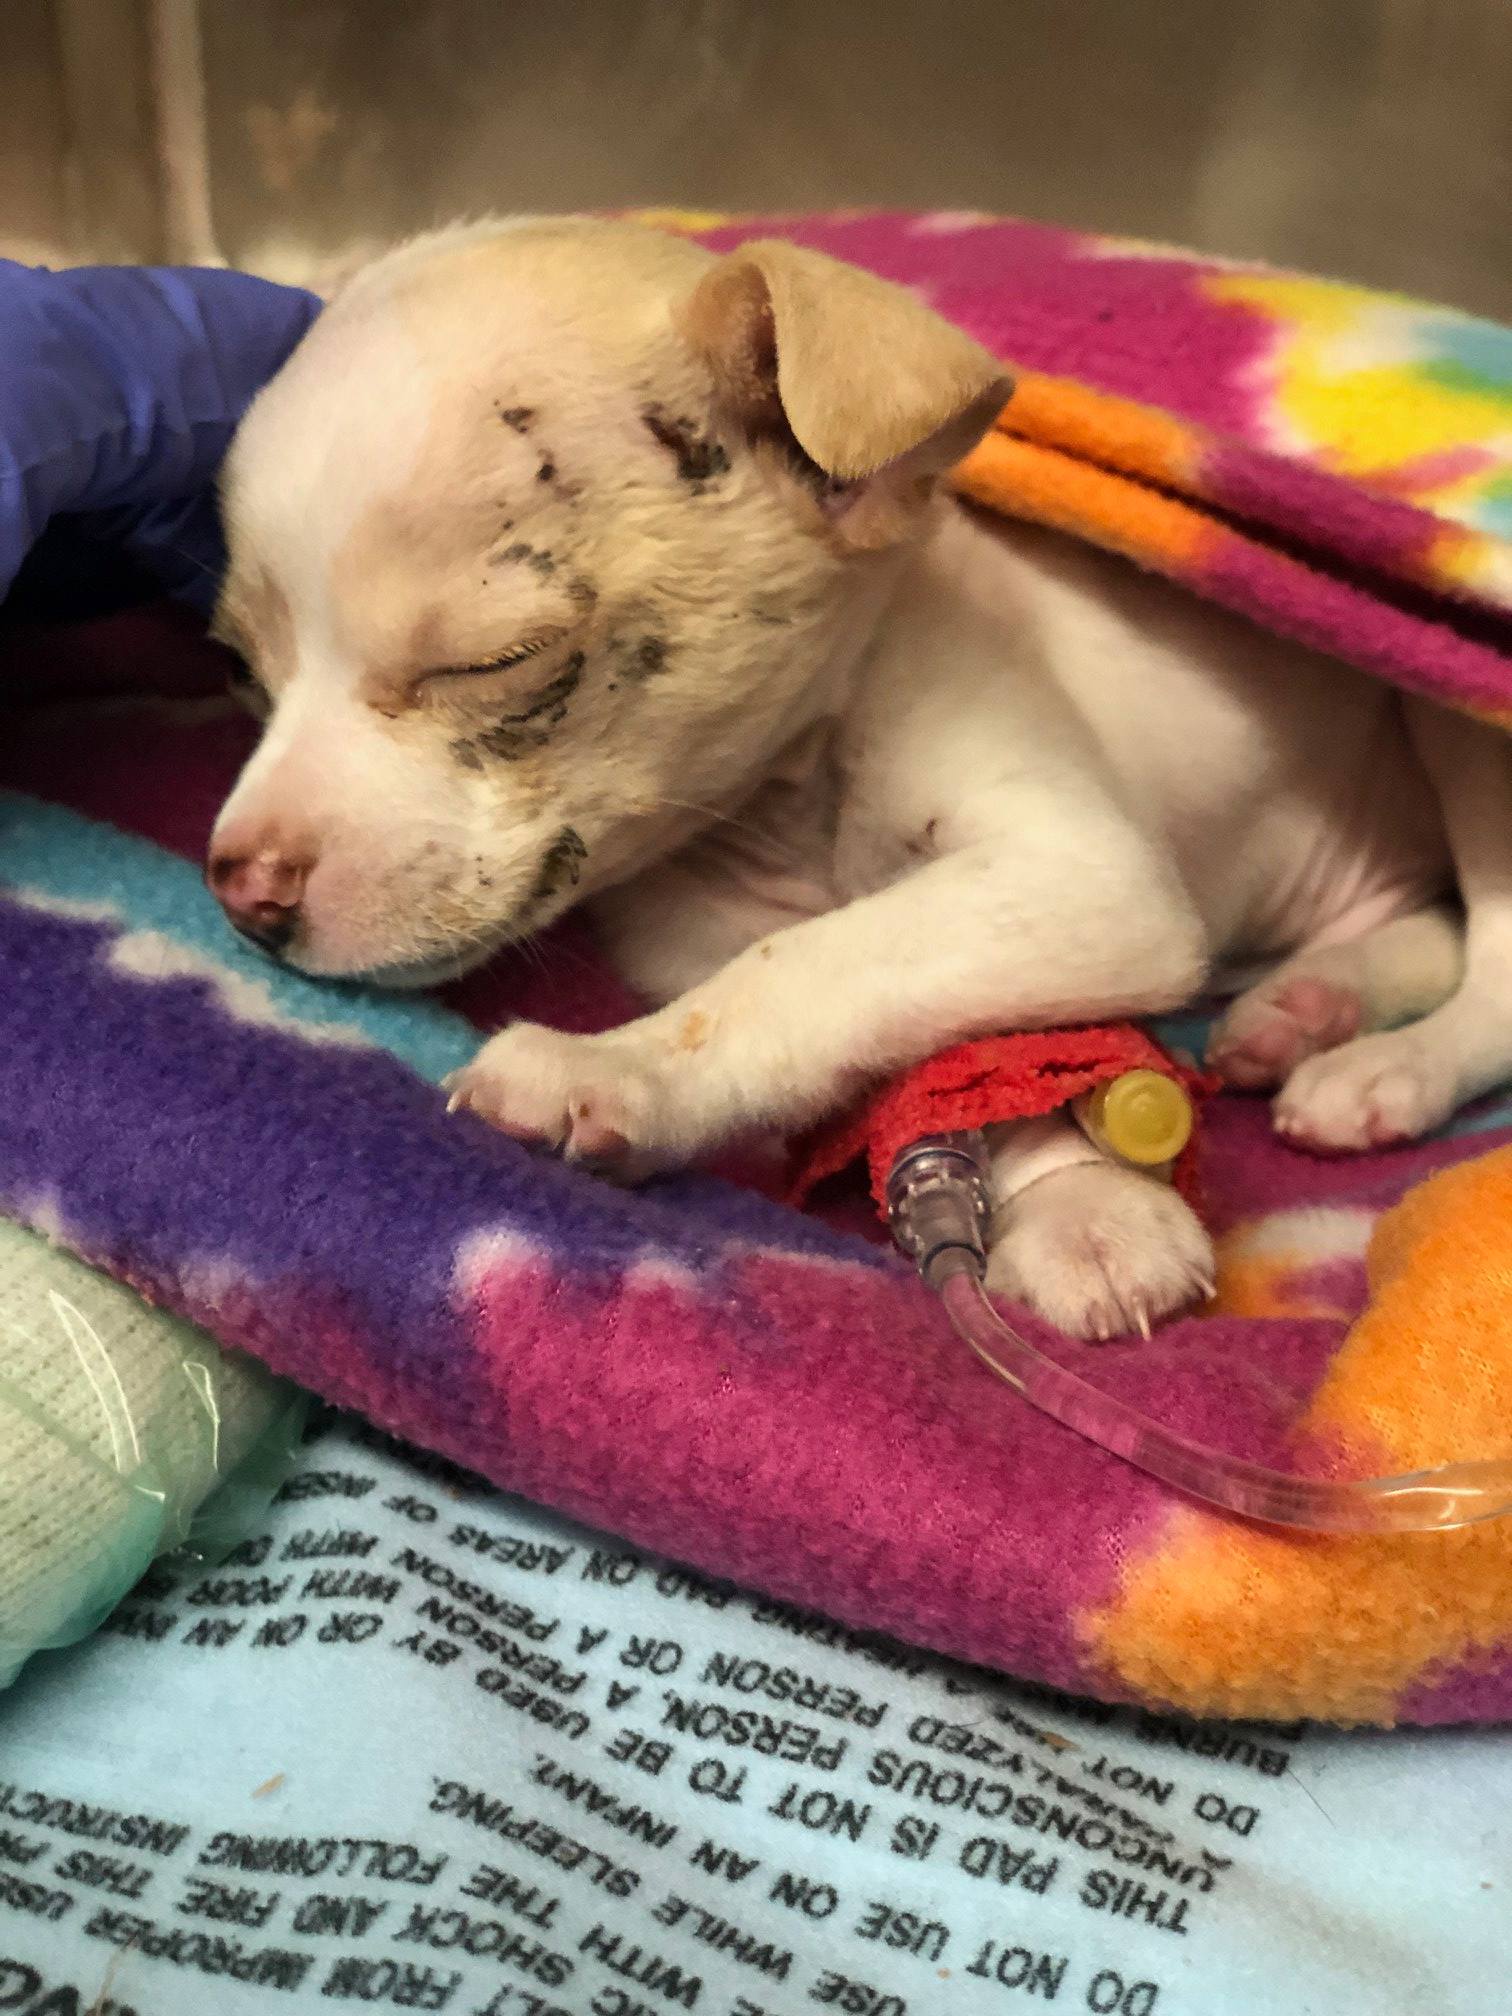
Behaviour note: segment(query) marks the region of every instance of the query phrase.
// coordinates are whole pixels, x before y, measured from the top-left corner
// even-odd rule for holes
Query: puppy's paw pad
[[[1134,1331],[1148,1337],[1152,1324],[1213,1293],[1214,1259],[1211,1241],[1191,1210],[1168,1184],[1136,1171],[1092,1164],[1054,1172],[1028,1187],[1008,1208],[990,1254],[987,1281],[992,1292],[1020,1300],[1067,1334],[1100,1341]]]
[[[1404,1031],[1366,1037],[1303,1063],[1288,1079],[1274,1106],[1275,1130],[1293,1144],[1321,1153],[1364,1151],[1416,1139],[1445,1121],[1457,1102],[1453,1073],[1435,1060],[1432,1052]]]
[[[514,1139],[562,1151],[566,1156],[617,1173],[636,1174],[654,1087],[611,1045],[600,1039],[576,1037],[528,1024],[517,1024],[487,1043],[474,1060],[447,1080],[449,1110],[469,1110]]]
[[[1260,985],[1235,1001],[1214,1030],[1208,1049],[1208,1064],[1228,1084],[1239,1089],[1264,1089],[1284,1083],[1302,1061],[1352,1040],[1359,1032],[1363,1010],[1358,991],[1314,975],[1301,974]]]

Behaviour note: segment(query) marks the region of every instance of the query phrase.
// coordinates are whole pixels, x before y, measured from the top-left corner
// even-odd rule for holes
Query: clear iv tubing
[[[979,1134],[957,1133],[925,1137],[898,1153],[888,1181],[889,1214],[895,1238],[940,1300],[957,1334],[990,1369],[1037,1409],[1116,1456],[1205,1504],[1258,1522],[1311,1532],[1376,1533],[1448,1530],[1512,1513],[1512,1460],[1466,1462],[1401,1475],[1347,1480],[1305,1478],[1272,1469],[1190,1442],[1045,1357],[1001,1318],[985,1292],[986,1235],[990,1214],[985,1143]]]

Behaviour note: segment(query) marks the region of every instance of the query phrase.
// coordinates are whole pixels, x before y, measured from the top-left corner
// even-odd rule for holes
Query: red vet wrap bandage
[[[864,1156],[868,1161],[871,1193],[884,1218],[887,1175],[898,1152],[923,1136],[976,1129],[995,1123],[1043,1116],[1128,1071],[1148,1068],[1178,1079],[1197,1104],[1216,1082],[1178,1060],[1133,1024],[1120,1024],[993,1037],[963,1044],[936,1055],[872,1092],[861,1106],[812,1132],[797,1148],[798,1169],[787,1190],[788,1201],[801,1206],[818,1184]],[[1176,1182],[1191,1202],[1196,1132],[1176,1164]]]

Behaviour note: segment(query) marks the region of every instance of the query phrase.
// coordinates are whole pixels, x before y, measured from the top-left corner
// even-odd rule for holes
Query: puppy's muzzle
[[[278,954],[291,942],[299,923],[300,908],[311,865],[268,851],[247,857],[213,852],[206,868],[206,880],[237,933],[271,953]]]

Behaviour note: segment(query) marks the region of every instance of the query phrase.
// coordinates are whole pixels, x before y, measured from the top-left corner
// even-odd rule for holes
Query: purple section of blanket
[[[111,933],[100,925],[0,902],[0,1044],[8,1096],[0,1105],[0,1203],[17,1218],[51,1226],[89,1258],[321,1392],[506,1484],[636,1540],[836,1616],[1070,1686],[1100,1683],[1082,1661],[1077,1616],[1101,1598],[1167,1501],[1142,1475],[1034,1415],[958,1348],[912,1276],[871,1249],[723,1183],[692,1177],[633,1196],[520,1150],[476,1122],[447,1117],[440,1095],[386,1053],[316,1043],[226,1014],[206,979],[143,980],[110,964]],[[1231,1449],[1274,1450],[1337,1340],[1337,1325],[1272,1326],[1263,1364],[1253,1361],[1245,1324],[1192,1321],[1171,1326],[1151,1349],[1055,1346],[1069,1361],[1189,1433]]]

